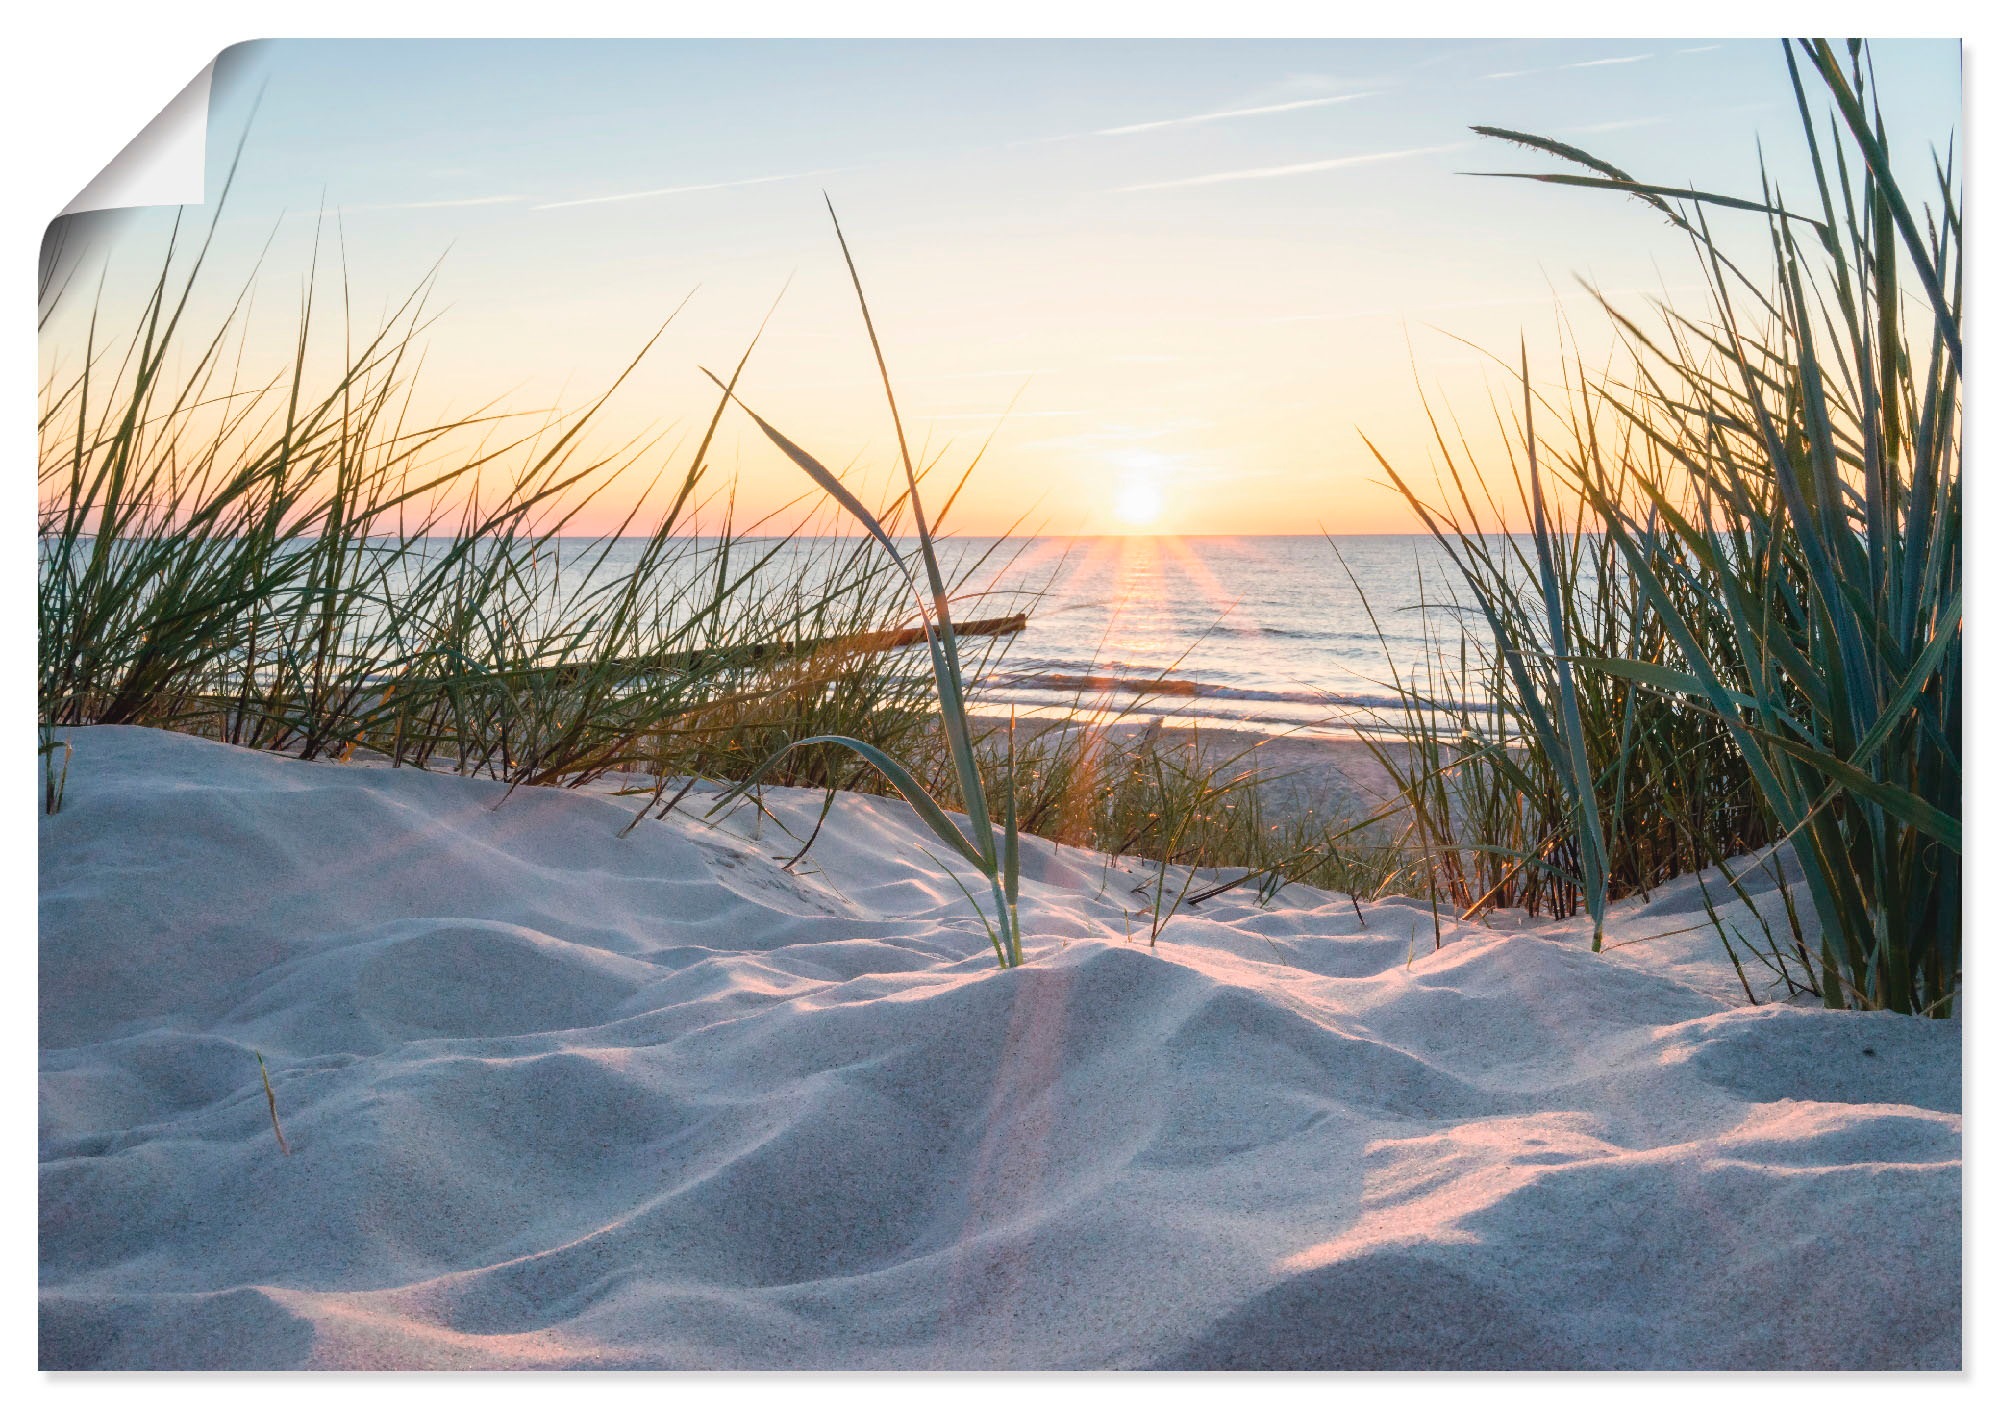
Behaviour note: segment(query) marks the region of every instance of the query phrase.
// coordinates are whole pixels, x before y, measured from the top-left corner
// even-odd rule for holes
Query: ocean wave
[[[1392,693],[1369,694],[1316,690],[1282,690],[1211,683],[1170,676],[1135,677],[1096,673],[1053,672],[990,677],[975,683],[975,691],[1029,691],[1067,695],[1094,694],[1158,695],[1203,700],[1306,705],[1334,708],[1401,709],[1407,701]],[[1478,702],[1436,701],[1431,708],[1455,711],[1490,712],[1492,705]]]

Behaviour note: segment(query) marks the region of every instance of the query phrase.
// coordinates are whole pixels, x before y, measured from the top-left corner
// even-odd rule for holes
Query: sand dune
[[[810,856],[790,872],[771,859],[797,847],[746,808],[715,829],[689,810],[619,837],[631,806],[609,797],[274,757],[148,730],[78,730],[63,812],[41,821],[41,1358],[44,1368],[698,1367],[1051,1368],[1956,1367],[1960,1358],[1959,1024],[1746,1003],[1713,934],[1699,928],[1593,957],[1572,924],[1444,925],[1440,946],[1428,907],[1289,890],[1267,911],[1232,895],[1172,921],[1156,949],[1127,938],[1134,873],[1030,840],[1022,906],[1032,963],[1006,974],[901,804],[844,796]],[[1613,939],[1627,942],[1702,921],[1689,881],[1617,913]],[[818,795],[772,792],[775,814],[809,828]],[[254,1053],[267,1062],[291,1155],[278,1150]]]

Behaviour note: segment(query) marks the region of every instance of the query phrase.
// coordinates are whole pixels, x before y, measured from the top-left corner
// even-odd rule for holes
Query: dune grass
[[[43,783],[43,813],[52,816],[61,811],[66,789],[68,768],[73,754],[73,745],[67,740],[54,739],[47,725],[41,725],[38,731],[40,735],[38,753],[42,765]]]
[[[308,759],[378,755],[394,766],[440,768],[527,785],[580,786],[609,777],[648,779],[632,823],[672,810],[698,779],[914,793],[966,818],[946,823],[994,889],[996,954],[1019,962],[1017,836],[1022,830],[1180,868],[1176,898],[1199,904],[1219,868],[1264,898],[1285,881],[1374,874],[1325,840],[1339,828],[1310,819],[1266,820],[1250,783],[1100,722],[1031,733],[1014,758],[1012,732],[969,714],[965,695],[1005,640],[959,638],[952,613],[979,578],[999,578],[1010,540],[946,566],[939,543],[964,475],[929,518],[921,494],[938,463],[918,463],[899,436],[905,486],[874,510],[834,495],[865,535],[828,535],[820,518],[796,536],[760,536],[758,523],[695,535],[689,521],[719,497],[708,485],[710,450],[750,352],[720,386],[693,453],[675,468],[656,439],[595,449],[592,425],[618,382],[575,412],[517,419],[486,408],[459,419],[423,423],[415,409],[428,281],[370,329],[322,311],[309,274],[284,364],[255,379],[243,373],[251,281],[212,326],[192,327],[214,224],[190,241],[175,227],[137,321],[113,336],[94,315],[76,367],[52,370],[41,391],[38,709],[47,810],[59,809],[69,745],[48,731],[98,722],[170,728]],[[615,530],[593,537],[571,531],[583,511],[643,476],[651,483]],[[916,620],[922,648],[883,650],[871,642]],[[44,319],[79,286],[73,278],[44,280]],[[1017,785],[1021,811],[1009,827],[1006,798]],[[901,779],[870,765],[906,758]],[[1150,911],[1171,916],[1160,882]],[[625,370],[652,353],[671,318]]]
[[[1816,186],[1810,206],[1794,206],[1770,184],[1750,198],[1650,185],[1564,142],[1495,128],[1478,130],[1573,167],[1527,179],[1628,194],[1684,232],[1710,280],[1709,305],[1697,315],[1662,302],[1647,320],[1602,301],[1621,331],[1627,365],[1616,375],[1569,368],[1560,400],[1536,389],[1522,360],[1519,411],[1501,422],[1514,461],[1505,467],[1464,464],[1440,425],[1441,493],[1426,499],[1385,460],[1381,463],[1457,564],[1482,632],[1444,682],[1402,682],[1418,759],[1405,778],[1439,888],[1467,907],[1511,902],[1601,917],[1611,899],[1779,840],[1819,919],[1818,943],[1810,945],[1792,910],[1741,955],[1831,1005],[1950,1015],[1961,976],[1960,535],[1962,232],[1951,156],[1931,154],[1929,203],[1920,206],[1891,159],[1864,46],[1786,43],[1798,115]],[[1437,704],[1471,685],[1496,701],[1500,725],[1483,731],[1441,717]],[[1730,251],[1710,224],[1716,209],[1763,216],[1762,248]],[[1501,536],[1498,485],[1508,485],[1527,534]]]
[[[712,441],[728,399],[718,398],[694,453],[676,466],[656,438],[599,448],[593,424],[618,383],[572,414],[516,418],[490,412],[422,425],[414,408],[426,285],[370,330],[341,315],[324,328],[307,281],[287,365],[254,380],[241,372],[249,284],[210,328],[190,325],[212,227],[190,250],[176,226],[136,324],[108,337],[94,315],[76,364],[50,372],[42,391],[38,545],[38,700],[41,725],[146,724],[314,758],[377,751],[399,766],[444,767],[521,784],[580,785],[613,772],[680,773],[721,766],[743,739],[864,714],[904,728],[918,708],[901,655],[842,647],[903,624],[905,610],[878,565],[838,540],[804,544],[726,519],[718,532],[692,533],[695,512],[716,504],[707,482]],[[611,533],[578,537],[571,526],[614,485],[636,504]],[[805,653],[764,648],[799,640],[816,644]],[[74,279],[52,286],[51,297],[74,296]]]
[[[1533,179],[1630,195],[1683,231],[1712,279],[1708,309],[1613,315],[1624,336],[1616,374],[1569,366],[1556,393],[1516,365],[1518,400],[1495,408],[1508,463],[1474,464],[1449,418],[1432,418],[1442,473],[1431,495],[1383,463],[1454,564],[1431,598],[1429,659],[1393,676],[1405,728],[1377,751],[1402,796],[1378,818],[1277,814],[1251,768],[1087,713],[1022,734],[973,713],[968,697],[996,641],[968,650],[953,621],[984,561],[947,559],[923,489],[937,465],[913,457],[854,260],[847,262],[896,433],[902,488],[875,508],[767,421],[750,415],[862,535],[759,536],[759,523],[694,534],[695,514],[718,504],[709,454],[756,343],[734,364],[686,458],[650,438],[604,447],[596,425],[624,376],[579,410],[524,421],[492,410],[421,424],[415,390],[429,281],[372,328],[317,310],[308,277],[288,364],[257,379],[241,370],[247,283],[216,327],[190,327],[209,237],[170,244],[137,324],[105,337],[93,318],[79,364],[42,387],[38,681],[46,808],[60,807],[62,759],[48,730],[83,723],[147,723],[310,758],[378,753],[395,766],[442,767],[519,784],[571,786],[637,776],[638,821],[672,810],[697,779],[900,792],[991,894],[978,908],[1002,967],[1020,963],[1019,834],[1153,863],[1133,895],[1155,941],[1175,913],[1234,890],[1268,901],[1293,881],[1364,895],[1407,890],[1468,918],[1499,906],[1602,922],[1611,902],[1714,865],[1739,897],[1740,857],[1763,852],[1819,919],[1815,934],[1787,887],[1756,943],[1729,936],[1740,967],[1832,1003],[1949,1015],[1960,987],[1959,503],[1962,240],[1950,156],[1935,160],[1932,205],[1915,206],[1890,161],[1863,48],[1787,47],[1816,183],[1813,206],[1651,186],[1568,144],[1496,128],[1481,131],[1574,167]],[[616,530],[591,538],[571,529],[613,486],[636,503]],[[1712,209],[1764,218],[1759,246],[1731,252],[1708,223]],[[869,639],[915,622],[921,647],[881,651]],[[45,308],[74,295],[74,278],[44,280]]]
[[[1364,834],[1375,819],[1321,819],[1308,812],[1266,821],[1259,775],[1239,755],[1220,758],[1162,745],[1158,729],[1114,737],[1111,726],[1080,708],[1056,728],[1037,730],[1031,756],[1024,756],[1011,718],[1004,730],[980,727],[973,714],[932,526],[924,517],[917,471],[896,405],[894,389],[852,253],[835,217],[834,227],[876,360],[906,480],[921,581],[892,534],[827,467],[747,406],[742,407],[768,439],[864,528],[887,556],[918,607],[930,660],[936,714],[927,767],[921,735],[901,757],[853,735],[821,731],[782,745],[715,803],[710,815],[725,810],[798,750],[831,746],[851,751],[912,806],[939,841],[989,883],[992,915],[967,891],[1003,969],[1023,963],[1019,911],[1019,835],[1024,830],[1116,857],[1139,855],[1157,866],[1145,905],[1152,944],[1181,906],[1245,887],[1267,904],[1285,884],[1298,880],[1372,895],[1406,873],[1393,849]],[[1242,869],[1240,877],[1217,879],[1217,869]]]
[[[814,745],[832,745],[854,752],[911,804],[933,835],[989,882],[992,906],[990,917],[969,890],[965,895],[978,914],[1002,968],[1018,967],[1023,961],[1019,921],[1019,832],[1013,781],[1013,729],[1008,730],[1002,818],[997,828],[974,750],[967,700],[968,692],[932,525],[924,514],[916,467],[900,416],[886,362],[854,260],[829,201],[829,210],[880,374],[896,440],[924,578],[921,584],[888,529],[831,471],[746,406],[742,407],[766,437],[862,526],[887,554],[917,607],[929,657],[939,725],[959,787],[966,823],[955,821],[906,763],[859,736],[835,733],[812,735],[778,750],[737,787],[724,794],[710,813],[726,808],[792,749]],[[726,397],[742,405],[733,388],[710,374]]]
[[[266,1065],[261,1053],[253,1053],[258,1064],[260,1079],[267,1102],[267,1110],[277,1143],[283,1155],[288,1156],[292,1153],[279,1120],[274,1091],[271,1084]]]
[[[1013,771],[1024,830],[1104,857],[1135,858],[1153,864],[1151,883],[1138,893],[1154,939],[1176,911],[1234,892],[1267,904],[1294,882],[1367,899],[1425,879],[1384,825],[1386,814],[1320,811],[1283,797],[1286,775],[1261,762],[1262,744],[1223,748],[1205,747],[1199,728],[1171,735],[1156,727],[1139,728],[1125,716],[1091,717],[1079,710],[1070,718],[1037,733],[1017,748]]]

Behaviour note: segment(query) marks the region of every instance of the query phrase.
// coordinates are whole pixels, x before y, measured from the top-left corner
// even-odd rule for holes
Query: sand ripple
[[[63,812],[41,826],[41,1343],[44,1368],[548,1367],[1215,1368],[1950,1367],[1960,1360],[1959,1026],[1741,1002],[1713,937],[1683,936],[1592,957],[1568,925],[1432,926],[1428,908],[1288,891],[1269,912],[1232,897],[1172,922],[1157,948],[1129,940],[1117,870],[1031,842],[1023,865],[1032,964],[1004,974],[900,805],[845,797],[807,860],[787,873],[772,858],[798,849],[774,827],[676,817],[621,837],[623,803],[433,775],[294,762],[140,729],[80,730]],[[1685,894],[1619,913],[1616,938],[1683,928]],[[292,1156],[277,1150],[253,1052],[268,1062]],[[817,797],[772,794],[777,814],[810,828]]]

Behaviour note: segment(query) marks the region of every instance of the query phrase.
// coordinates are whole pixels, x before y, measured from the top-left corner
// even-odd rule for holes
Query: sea
[[[1085,714],[1264,731],[1347,734],[1405,723],[1396,682],[1419,682],[1428,697],[1484,709],[1456,670],[1463,632],[1481,629],[1449,552],[1425,535],[1132,536],[945,538],[938,549],[959,623],[1025,614],[1026,628],[995,638],[967,638],[962,647],[975,710],[1026,717]],[[739,539],[729,550],[732,564],[760,561],[768,580],[810,583],[861,543],[844,538]],[[643,539],[604,544],[562,539],[555,572],[575,585],[616,576],[638,556]],[[691,574],[714,562],[715,540],[707,539],[685,561]],[[919,576],[916,542],[897,543]],[[904,621],[918,621],[913,597]],[[586,560],[599,565],[578,577]]]
[[[946,566],[983,554],[990,567],[970,579],[987,587],[957,611],[968,619],[1024,610],[1029,622],[991,658],[973,686],[975,706],[1038,713],[1083,708],[1181,724],[1217,724],[1261,731],[1348,732],[1400,722],[1403,713],[1393,682],[1421,680],[1430,691],[1445,685],[1434,673],[1441,647],[1456,665],[1467,593],[1448,553],[1430,537],[1418,535],[1242,537],[1136,536],[951,541]]]

